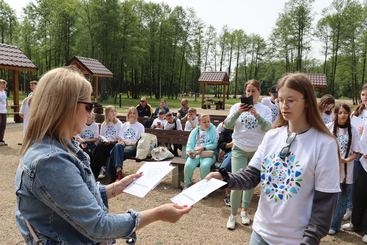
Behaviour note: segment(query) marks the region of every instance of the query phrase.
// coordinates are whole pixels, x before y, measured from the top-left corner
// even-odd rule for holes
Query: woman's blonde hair
[[[112,111],[116,111],[116,110],[115,106],[111,105],[109,105],[105,107],[104,116],[104,120],[103,125],[106,125],[110,122],[113,122],[111,123],[115,124],[119,121],[118,120],[115,116],[112,120],[112,121],[109,120],[108,118],[108,114]]]
[[[138,118],[138,112],[136,108],[137,107],[129,107],[127,112],[126,121],[128,121],[129,115],[133,113],[135,113],[136,117],[136,121]]]
[[[313,87],[310,81],[304,74],[300,73],[292,73],[286,75],[278,81],[278,92],[280,88],[285,87],[292,89],[302,94],[304,98],[304,100],[307,105],[305,109],[306,119],[310,126],[323,133],[329,135],[333,137],[332,135],[325,125],[319,113],[316,98]],[[276,122],[274,123],[274,127],[279,127],[283,126],[288,125],[288,121],[284,119],[281,113],[280,113],[278,118]]]
[[[68,134],[72,132],[74,126],[77,113],[77,109],[78,101],[89,101],[92,90],[91,85],[77,68],[69,66],[69,67],[56,68],[45,73],[39,81],[37,89],[33,94],[32,99],[32,105],[30,111],[30,118],[28,127],[24,137],[21,150],[21,154],[24,154],[33,143],[42,141],[47,136],[57,140],[66,147]]]

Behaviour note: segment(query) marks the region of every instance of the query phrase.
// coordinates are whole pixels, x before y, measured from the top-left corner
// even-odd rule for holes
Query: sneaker
[[[336,231],[335,230],[330,228],[328,232],[329,235],[335,235],[336,233]]]
[[[241,223],[244,225],[249,225],[251,222],[251,220],[248,213],[245,211],[241,211]]]
[[[117,175],[116,180],[117,181],[121,180],[124,176],[123,172],[121,171],[123,170],[119,170],[116,174]]]
[[[225,206],[230,207],[231,207],[230,198],[230,196],[228,195],[224,197],[224,200]]]
[[[352,214],[352,209],[348,208],[346,211],[346,212],[343,217],[344,222],[345,221],[350,219]]]
[[[352,223],[347,223],[342,225],[342,229],[346,231],[353,231],[354,229],[354,227]]]
[[[0,141],[0,146],[7,146],[7,145],[4,141]]]
[[[98,176],[98,179],[102,179],[106,177],[106,167],[104,166],[102,166],[100,170],[100,172]]]
[[[367,243],[367,234],[365,234],[362,238],[362,242],[365,243]]]
[[[236,216],[235,216],[231,214],[228,219],[227,223],[226,227],[227,225],[227,229],[234,230],[235,228],[236,220]]]

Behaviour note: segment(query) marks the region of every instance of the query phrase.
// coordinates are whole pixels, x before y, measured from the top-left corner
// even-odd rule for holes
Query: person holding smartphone
[[[241,97],[241,103],[236,104],[231,107],[229,115],[224,122],[224,126],[228,129],[234,129],[232,137],[233,137],[233,144],[231,164],[232,172],[235,172],[241,169],[245,169],[257,149],[263,138],[266,131],[268,131],[271,127],[272,113],[270,109],[263,104],[258,102],[260,95],[260,83],[256,80],[250,80],[244,84],[245,97]],[[248,208],[252,198],[253,190],[241,191],[235,190],[237,191],[231,191],[230,201],[231,205],[231,214],[227,223],[227,228],[232,230],[235,229],[237,211],[240,205],[242,196],[242,200],[241,223],[248,226],[251,222],[248,210]]]

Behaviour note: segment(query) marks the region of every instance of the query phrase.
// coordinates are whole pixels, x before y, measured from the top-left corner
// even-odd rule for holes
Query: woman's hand
[[[250,113],[257,118],[259,115],[256,111],[255,107],[252,106],[249,110]]]
[[[116,192],[116,193],[120,193],[129,185],[134,181],[139,178],[143,175],[142,171],[141,173],[133,174],[127,176],[120,180],[115,182],[116,183],[112,183],[116,185],[115,188],[117,189]]]
[[[238,108],[238,113],[241,114],[246,111],[249,111],[252,106],[251,105],[243,104],[241,102],[239,109]]]
[[[158,219],[162,221],[173,223],[177,222],[183,215],[189,213],[192,208],[185,205],[186,206],[181,206],[177,204],[165,204],[158,207],[157,206],[157,211]]]
[[[221,173],[217,172],[212,172],[208,174],[205,178],[206,180],[210,180],[212,178],[218,179],[219,180],[223,180],[223,175],[222,177]]]

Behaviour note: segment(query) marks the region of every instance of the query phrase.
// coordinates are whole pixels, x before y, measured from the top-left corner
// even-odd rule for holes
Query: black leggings
[[[352,219],[352,223],[354,226],[356,230],[364,232],[364,234],[367,234],[367,174],[363,167],[362,167],[358,176],[357,177],[353,187],[353,204]]]
[[[0,142],[3,141],[4,141],[4,135],[6,127],[7,118],[7,114],[5,113],[0,113]]]
[[[91,161],[91,168],[94,175],[97,180],[98,175],[102,166],[107,166],[107,160],[109,159],[111,150],[112,150],[115,145],[115,143],[108,144],[102,143],[101,143],[97,145],[92,154]]]

